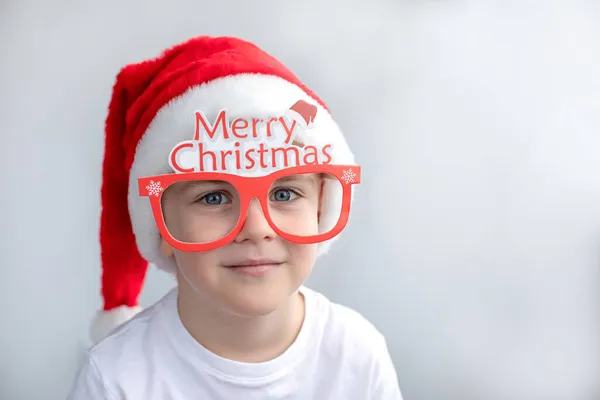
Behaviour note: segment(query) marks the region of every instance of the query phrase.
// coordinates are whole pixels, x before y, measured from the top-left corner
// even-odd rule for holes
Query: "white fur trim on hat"
[[[195,111],[201,111],[212,123],[221,110],[227,110],[229,122],[235,117],[256,118],[272,116],[282,112],[282,107],[289,107],[299,100],[305,100],[316,105],[318,109],[309,137],[304,139],[306,144],[332,144],[331,164],[355,164],[355,159],[338,125],[327,111],[297,86],[275,76],[255,74],[243,74],[215,80],[203,85],[192,88],[179,97],[173,100],[159,111],[138,144],[130,174],[128,201],[130,214],[138,248],[145,259],[168,272],[175,272],[173,260],[162,257],[159,248],[160,238],[148,198],[139,197],[137,178],[174,172],[169,166],[168,157],[175,144],[185,141],[191,140],[195,131]],[[336,193],[334,184],[327,182],[324,188],[320,227],[331,226],[337,222],[338,215],[333,215],[329,210],[338,209],[341,201],[341,192]],[[337,236],[318,245],[318,255],[324,254]]]

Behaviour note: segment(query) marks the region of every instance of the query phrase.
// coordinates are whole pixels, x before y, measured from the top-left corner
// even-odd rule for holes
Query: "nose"
[[[241,243],[247,240],[257,242],[261,240],[268,240],[273,239],[276,235],[266,218],[260,205],[260,202],[256,199],[252,199],[250,203],[244,224],[240,232],[234,242]]]

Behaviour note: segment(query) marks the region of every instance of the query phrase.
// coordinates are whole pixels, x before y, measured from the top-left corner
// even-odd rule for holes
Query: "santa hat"
[[[354,164],[354,157],[347,144],[341,131],[323,102],[280,62],[253,44],[236,38],[203,36],[192,39],[166,50],[157,58],[124,67],[117,76],[106,122],[105,154],[103,163],[102,210],[100,231],[103,309],[98,312],[92,324],[92,339],[96,342],[141,310],[138,301],[149,262],[168,272],[176,271],[173,259],[162,256],[159,250],[160,237],[148,199],[139,196],[137,178],[174,172],[168,164],[169,153],[177,143],[191,139],[194,131],[194,120],[189,117],[199,110],[213,120],[218,113],[225,108],[230,116],[261,116],[281,112],[282,104],[287,104],[308,123],[313,122],[312,135],[317,140],[332,144],[331,155],[333,164]],[[341,195],[331,183],[325,183],[320,224],[332,224],[339,215],[328,216],[328,210],[339,209]],[[335,238],[318,245],[318,254],[325,253]],[[313,105],[317,112],[302,104],[296,104],[300,100]]]

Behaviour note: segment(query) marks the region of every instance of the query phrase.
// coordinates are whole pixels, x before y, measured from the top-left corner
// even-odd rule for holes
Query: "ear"
[[[167,257],[171,257],[174,255],[174,251],[171,245],[166,242],[162,236],[160,238],[160,251],[163,256],[169,258]]]
[[[321,180],[319,194],[318,212],[317,215],[317,223],[320,223],[321,214],[322,214],[323,199],[324,189],[325,179],[322,174],[321,176]]]

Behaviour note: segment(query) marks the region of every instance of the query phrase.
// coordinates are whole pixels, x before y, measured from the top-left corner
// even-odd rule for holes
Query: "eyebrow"
[[[200,185],[201,184],[231,184],[227,182],[222,180],[190,180],[188,181],[180,182],[180,185],[179,190],[181,191],[185,191],[190,189],[191,187]]]
[[[204,184],[221,185],[233,185],[227,181],[221,180],[189,180],[179,182],[178,191],[183,192],[187,191],[191,189],[195,186],[199,186]],[[315,178],[315,174],[298,174],[292,175],[285,176],[274,181],[283,183],[292,181],[307,181],[315,185],[319,184]]]
[[[314,174],[299,174],[295,175],[291,175],[280,178],[275,181],[277,182],[281,182],[298,181],[296,180],[305,181],[311,181],[314,185],[315,183],[316,186],[317,182],[314,177]]]

